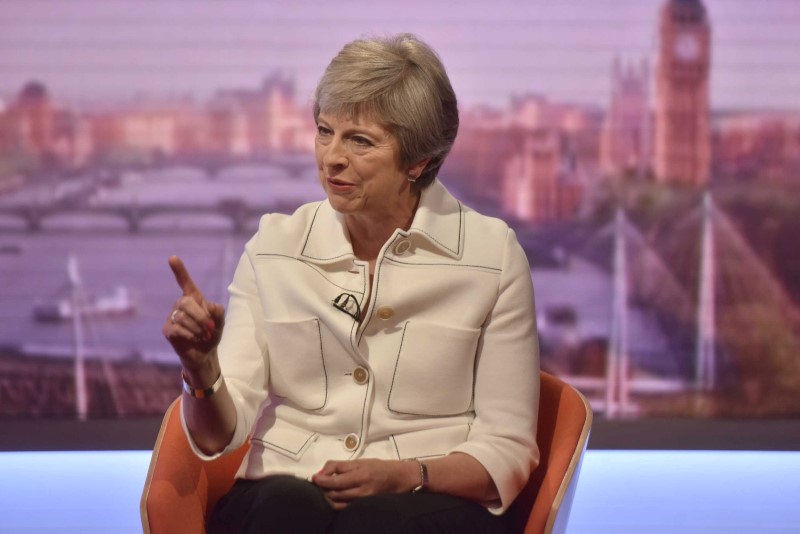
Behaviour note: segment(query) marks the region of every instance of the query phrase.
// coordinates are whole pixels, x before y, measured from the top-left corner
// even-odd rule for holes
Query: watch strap
[[[189,384],[184,370],[182,370],[181,374],[183,385],[183,390],[192,397],[195,398],[202,399],[207,398],[213,395],[222,387],[223,377],[221,373],[215,382],[208,388],[196,388]]]
[[[420,481],[419,485],[415,487],[412,491],[412,493],[418,493],[427,490],[429,485],[429,479],[428,468],[426,464],[418,459],[412,459],[417,462],[419,466],[420,472]]]

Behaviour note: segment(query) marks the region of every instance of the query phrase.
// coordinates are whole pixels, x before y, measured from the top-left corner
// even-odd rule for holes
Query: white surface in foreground
[[[634,451],[590,451],[586,454],[570,521],[569,534],[640,533],[798,533],[800,529],[800,452]],[[140,532],[139,501],[150,458],[150,451],[103,451],[99,452],[26,452],[0,453],[0,533],[29,534],[40,533],[123,534]]]

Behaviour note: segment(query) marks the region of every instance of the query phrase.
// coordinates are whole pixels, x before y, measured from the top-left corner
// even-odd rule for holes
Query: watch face
[[[689,33],[682,33],[677,35],[674,45],[675,46],[674,50],[677,58],[683,61],[692,61],[698,58],[700,54],[700,44],[697,36]]]

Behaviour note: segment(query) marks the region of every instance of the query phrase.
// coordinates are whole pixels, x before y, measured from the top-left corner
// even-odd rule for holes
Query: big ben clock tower
[[[654,170],[659,181],[678,182],[696,185],[704,185],[709,180],[710,154],[709,99],[710,29],[707,12],[701,0],[667,0],[662,8],[660,16],[660,48],[657,63],[655,133],[655,155]]]

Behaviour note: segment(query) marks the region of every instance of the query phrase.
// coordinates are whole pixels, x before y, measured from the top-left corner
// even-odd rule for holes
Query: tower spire
[[[709,191],[705,191],[703,198],[703,219],[701,240],[699,292],[697,315],[697,339],[696,352],[695,383],[696,389],[710,390],[716,386],[716,358],[714,341],[715,337],[715,283],[714,278],[715,268],[713,224],[713,202]]]
[[[71,293],[73,324],[73,334],[75,350],[74,372],[76,399],[76,412],[79,420],[86,420],[88,413],[88,401],[85,372],[84,356],[83,352],[84,348],[82,316],[84,301],[82,285],[77,258],[74,254],[70,254],[68,258],[67,270],[71,288]]]
[[[606,417],[611,418],[618,414],[625,414],[630,412],[629,399],[629,366],[627,309],[628,293],[625,231],[627,222],[622,208],[618,208],[615,219],[614,236],[612,318],[611,330],[606,363]]]

